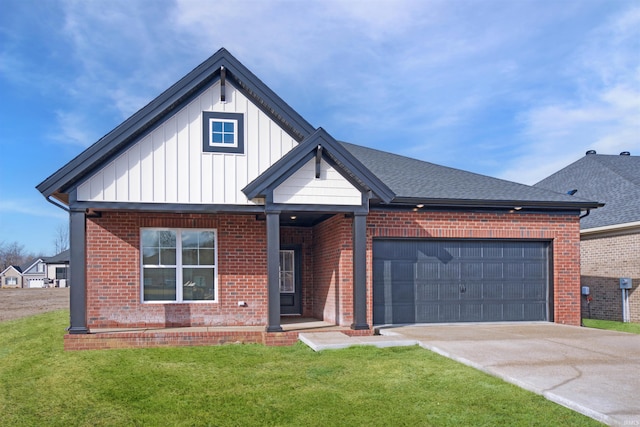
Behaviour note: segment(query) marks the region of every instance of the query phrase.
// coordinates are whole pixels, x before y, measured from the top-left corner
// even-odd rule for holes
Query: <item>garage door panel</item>
[[[548,242],[532,241],[408,240],[374,240],[373,251],[373,276],[374,324],[391,323],[469,322],[547,320],[549,309],[549,279]]]

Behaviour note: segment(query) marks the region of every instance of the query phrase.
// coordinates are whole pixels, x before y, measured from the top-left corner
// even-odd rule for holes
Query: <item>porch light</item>
[[[417,203],[416,208],[420,209],[424,207],[424,204],[418,204]]]
[[[291,216],[290,217],[291,220],[296,220],[297,218],[297,216],[293,215]]]

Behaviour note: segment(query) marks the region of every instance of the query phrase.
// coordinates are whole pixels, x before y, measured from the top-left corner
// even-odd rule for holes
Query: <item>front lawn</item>
[[[510,384],[417,347],[386,348],[362,347],[316,353],[302,344],[289,347],[266,347],[259,345],[230,345],[209,347],[63,352],[62,340],[69,313],[64,310],[22,319],[0,323],[0,416],[2,425],[40,426],[185,425],[272,425],[321,426],[339,425],[504,426],[599,425],[595,421]]]
[[[583,319],[583,325],[587,327],[601,329],[611,330],[631,333],[640,334],[640,323],[627,323],[615,321],[600,320],[594,319]]]

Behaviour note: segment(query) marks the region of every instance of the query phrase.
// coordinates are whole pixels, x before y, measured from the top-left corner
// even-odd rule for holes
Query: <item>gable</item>
[[[362,204],[362,195],[360,190],[354,186],[332,166],[323,159],[320,163],[319,177],[316,179],[316,160],[310,160],[273,190],[273,202],[285,204],[309,204],[332,205],[349,205],[358,206]]]
[[[220,100],[221,84],[220,79],[141,139],[78,186],[77,201],[108,202],[204,204],[251,204],[240,190],[297,145],[297,141],[278,124],[227,80],[225,84],[225,102]],[[206,134],[206,112],[239,114],[242,118],[244,145],[240,153],[203,151],[203,140]]]

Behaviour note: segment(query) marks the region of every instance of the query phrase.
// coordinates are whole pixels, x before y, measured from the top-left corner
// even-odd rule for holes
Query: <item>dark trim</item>
[[[451,207],[464,207],[468,206],[472,207],[491,208],[506,208],[521,207],[522,210],[543,208],[552,209],[561,209],[566,210],[594,208],[604,206],[604,204],[595,202],[546,201],[503,200],[464,199],[435,199],[405,198],[399,197],[393,199],[392,204],[397,205],[401,205],[414,206],[418,204],[423,204],[424,206]]]
[[[267,300],[268,322],[266,328],[266,332],[283,332],[280,322],[280,301],[279,278],[279,264],[280,234],[279,230],[280,224],[280,212],[276,211],[266,213],[267,243],[267,272],[268,302]]]
[[[279,250],[290,250],[294,251],[294,304],[294,311],[287,313],[283,312],[282,303],[282,296],[280,296],[281,311],[281,315],[301,315],[303,310],[303,303],[302,268],[303,264],[302,259],[302,254],[303,252],[301,244],[281,244]]]
[[[368,206],[364,205],[319,205],[315,204],[311,205],[289,204],[280,204],[268,203],[269,209],[274,209],[287,212],[306,212],[329,213],[351,213],[355,212],[360,213],[368,213]]]
[[[225,84],[226,82],[226,70],[223,65],[222,67],[221,65],[220,72],[220,101],[222,102],[226,102]]]
[[[71,203],[70,208],[78,210],[109,211],[130,211],[153,212],[193,213],[225,213],[254,214],[263,213],[266,208],[262,205],[238,205],[216,204],[196,204],[162,203],[122,202],[90,202],[79,201]]]
[[[287,132],[296,135],[298,140],[314,131],[313,127],[226,50],[222,48],[149,103],[60,169],[47,178],[36,187],[45,197],[70,187],[102,165],[105,161],[133,142],[151,127],[182,106],[193,94],[203,90],[220,76],[220,70],[223,65],[227,72],[226,79],[237,82],[239,90],[251,99],[276,122],[280,123]]]
[[[244,115],[240,113],[229,113],[206,111],[202,111],[202,146],[203,152],[216,152],[227,153],[244,154]],[[211,131],[209,124],[210,119],[233,120],[237,122],[236,136],[237,140],[237,147],[212,146],[209,143]]]
[[[321,168],[322,152],[323,150],[322,145],[318,145],[316,152],[315,171],[315,178],[318,179],[321,177]]]
[[[367,241],[366,237],[367,231],[367,226],[366,224],[367,218],[366,214],[357,213],[353,217],[352,227],[353,241],[353,322],[350,329],[359,330],[370,329],[366,317],[367,308],[366,293],[366,253]]]
[[[71,210],[70,215],[70,223],[69,227],[70,237],[70,268],[69,272],[70,292],[70,325],[68,330],[70,334],[85,334],[89,333],[86,316],[87,311],[86,302],[86,219],[84,211]]]
[[[242,190],[249,200],[262,195],[273,189],[283,182],[304,164],[313,158],[316,154],[317,147],[321,144],[323,158],[332,159],[335,165],[344,177],[348,179],[363,191],[373,191],[382,201],[389,202],[394,198],[394,193],[379,179],[322,128],[318,128],[313,134],[275,163]]]

